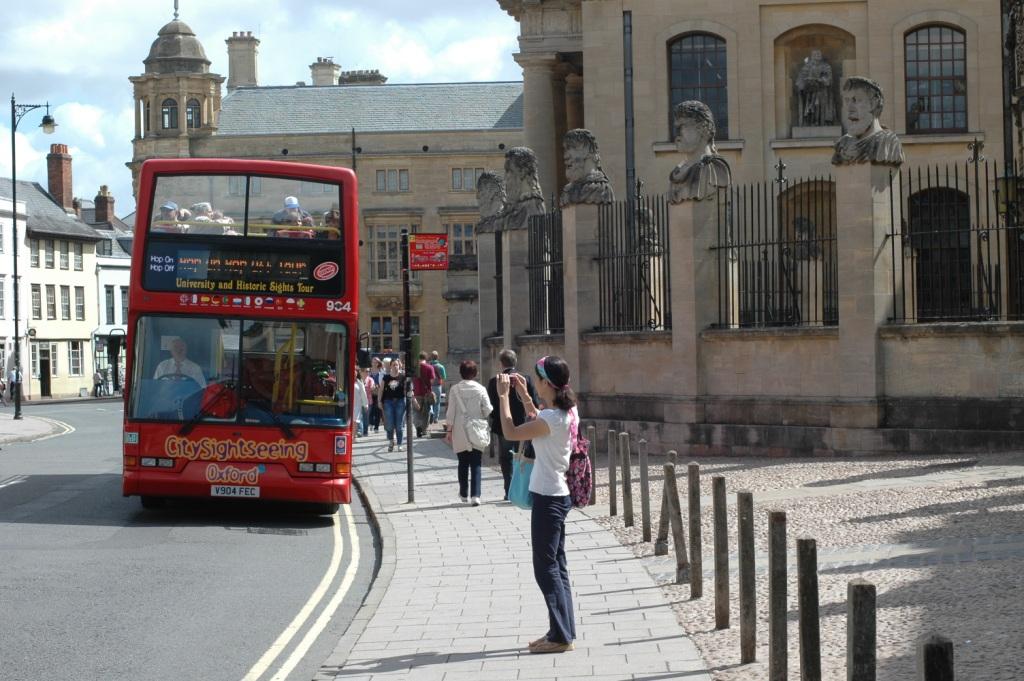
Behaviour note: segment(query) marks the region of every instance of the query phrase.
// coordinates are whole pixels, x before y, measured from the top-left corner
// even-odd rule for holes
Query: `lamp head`
[[[57,126],[57,125],[53,117],[49,113],[49,106],[47,103],[46,108],[47,113],[43,116],[41,124],[39,126],[45,134],[52,134]]]

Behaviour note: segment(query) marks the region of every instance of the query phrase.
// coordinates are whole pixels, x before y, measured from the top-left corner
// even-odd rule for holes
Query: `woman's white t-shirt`
[[[532,439],[532,442],[536,457],[530,479],[529,491],[543,496],[566,496],[570,494],[565,478],[570,459],[570,438],[569,429],[571,412],[558,409],[543,409],[538,414],[538,418],[544,420],[548,425],[550,433],[544,437]]]

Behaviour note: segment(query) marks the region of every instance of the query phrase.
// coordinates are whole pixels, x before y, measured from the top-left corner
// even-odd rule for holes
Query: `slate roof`
[[[133,235],[117,229],[111,229],[97,228],[96,230],[99,236],[111,243],[111,254],[97,254],[98,257],[106,258],[125,259],[131,260],[131,252]]]
[[[17,181],[18,199],[25,201],[27,216],[27,232],[30,237],[40,236],[73,239],[83,241],[97,241],[102,238],[94,229],[75,217],[68,215],[65,211],[42,186],[35,182]],[[0,196],[11,197],[11,178],[0,178]]]
[[[113,229],[130,232],[132,228],[114,215],[113,220],[105,222],[97,222],[95,216],[95,206],[86,206],[84,200],[80,212],[82,221],[91,226],[96,230]]]
[[[362,85],[358,86],[298,86],[239,88],[223,99],[217,134],[221,136],[244,135],[323,133],[349,132],[354,126],[357,132],[396,132],[482,130],[514,130],[523,128],[523,84],[519,82],[483,82],[477,83]]]

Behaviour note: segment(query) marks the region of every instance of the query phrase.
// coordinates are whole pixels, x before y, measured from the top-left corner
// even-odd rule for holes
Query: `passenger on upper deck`
[[[287,196],[284,201],[284,207],[273,214],[272,219],[273,224],[281,225],[314,226],[314,222],[312,216],[301,208],[298,199],[293,196]]]

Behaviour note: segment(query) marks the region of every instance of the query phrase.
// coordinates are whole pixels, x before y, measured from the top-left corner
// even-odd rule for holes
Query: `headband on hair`
[[[556,385],[548,376],[545,370],[544,365],[549,356],[546,356],[537,361],[536,368],[537,372],[540,377],[553,385],[556,389],[561,390],[569,387],[569,380],[564,385],[560,386]]]

